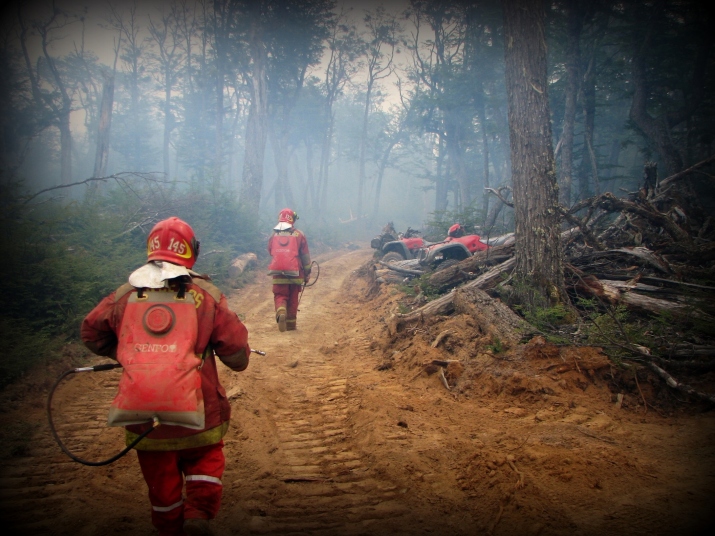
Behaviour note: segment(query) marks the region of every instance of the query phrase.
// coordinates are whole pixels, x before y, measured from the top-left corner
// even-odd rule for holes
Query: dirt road
[[[232,427],[225,440],[227,461],[222,509],[214,524],[217,534],[315,535],[632,534],[707,534],[715,525],[711,506],[715,495],[715,418],[711,413],[646,411],[635,402],[614,404],[604,381],[584,370],[557,377],[515,357],[496,358],[483,350],[465,318],[448,318],[445,325],[417,327],[397,339],[389,338],[384,320],[397,305],[389,288],[370,300],[365,299],[367,283],[354,272],[372,256],[368,248],[321,255],[319,282],[303,294],[296,332],[279,333],[274,320],[271,288],[264,279],[231,295],[229,302],[249,327],[251,345],[268,353],[254,358],[246,372],[219,371],[233,407]],[[62,535],[153,534],[144,484],[133,453],[109,466],[93,468],[77,465],[62,454],[50,436],[43,411],[44,398],[56,370],[35,374],[0,394],[4,440],[0,449],[0,488],[2,525],[12,534]],[[58,392],[55,408],[60,432],[73,452],[94,460],[110,457],[122,447],[122,431],[105,427],[106,411],[116,388],[119,372],[77,375]],[[450,357],[486,364],[463,375],[449,391],[435,374],[421,372],[424,360]],[[445,326],[462,335],[438,349],[428,344]],[[391,367],[377,367],[389,356]]]

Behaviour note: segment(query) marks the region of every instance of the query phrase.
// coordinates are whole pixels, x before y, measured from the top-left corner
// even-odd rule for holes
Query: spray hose
[[[304,283],[302,286],[300,294],[298,300],[299,305],[305,288],[313,286],[317,281],[319,277],[320,273],[320,268],[319,264],[315,261],[311,261],[311,267],[312,267],[314,264],[317,270],[315,279],[310,283]],[[311,275],[313,273],[311,268]]]
[[[75,373],[104,371],[122,367],[120,363],[111,363],[109,364],[103,364],[90,367],[71,369],[63,373],[55,383],[50,391],[47,402],[47,413],[50,430],[55,440],[58,444],[63,452],[74,461],[89,466],[102,466],[110,464],[124,456],[152,431],[160,425],[159,419],[155,416],[151,427],[140,435],[129,445],[119,453],[108,459],[96,462],[85,460],[71,453],[63,443],[58,435],[53,422],[51,408],[53,396],[55,391],[64,378]]]
[[[317,271],[315,279],[310,283],[308,283],[304,284],[304,288],[313,286],[317,281],[319,277],[320,273],[320,268],[319,264],[315,261],[311,261],[311,267],[312,267],[314,264],[317,269]],[[312,273],[312,269],[311,268],[311,273]]]
[[[96,462],[85,460],[71,453],[63,443],[60,438],[55,428],[52,416],[52,401],[54,393],[61,382],[68,376],[72,374],[84,372],[97,372],[110,370],[123,367],[118,363],[110,363],[93,366],[71,369],[63,373],[55,383],[49,392],[46,409],[50,430],[55,440],[63,452],[74,461],[89,466],[102,466],[110,464],[119,459],[125,455],[150,433],[161,424],[158,417],[153,417],[151,427],[141,434],[120,452],[108,459]],[[250,352],[265,356],[265,352],[251,348]]]

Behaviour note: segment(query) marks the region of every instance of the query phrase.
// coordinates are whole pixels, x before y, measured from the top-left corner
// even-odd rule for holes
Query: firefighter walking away
[[[208,522],[219,512],[225,463],[222,439],[228,428],[231,409],[218,377],[215,355],[233,371],[243,371],[248,367],[250,350],[247,329],[228,305],[220,290],[192,269],[199,253],[199,244],[191,227],[179,218],[171,217],[156,224],[149,235],[147,243],[148,262],[130,275],[127,282],[100,302],[84,319],[81,329],[82,340],[93,353],[116,359],[124,368],[118,391],[110,409],[109,426],[125,426],[127,446],[150,427],[156,428],[135,446],[140,467],[147,484],[153,524],[162,536],[213,534]]]
[[[311,260],[306,236],[293,226],[298,217],[294,210],[287,208],[280,211],[278,221],[268,242],[268,251],[272,258],[268,268],[268,274],[272,276],[276,320],[280,332],[297,329],[297,315],[302,286],[308,282],[311,271]]]

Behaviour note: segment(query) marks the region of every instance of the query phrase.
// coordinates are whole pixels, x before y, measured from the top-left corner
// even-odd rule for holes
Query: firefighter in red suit
[[[187,344],[189,357],[200,364],[189,371],[197,376],[197,396],[203,406],[202,420],[203,426],[191,428],[177,425],[159,425],[135,447],[142,472],[148,487],[152,513],[152,522],[161,535],[212,534],[208,521],[218,514],[222,492],[222,476],[225,465],[222,439],[228,428],[231,409],[224,389],[220,383],[214,354],[233,371],[242,371],[248,367],[250,350],[247,329],[229,308],[225,297],[219,289],[191,269],[199,252],[199,245],[190,226],[175,216],[156,224],[148,238],[148,262],[130,275],[128,282],[100,302],[85,318],[81,327],[81,339],[93,353],[118,359],[125,367],[120,389],[129,366],[122,361],[122,356],[144,350],[152,346],[127,343],[141,337],[141,327],[134,329],[129,318],[133,303],[152,296],[182,296],[194,305],[175,313],[167,312],[170,307],[159,304],[158,319],[148,321],[167,331],[160,322],[177,314],[186,314],[188,325],[195,326]],[[134,424],[125,427],[127,445],[152,424]],[[186,490],[182,498],[184,483]]]
[[[280,332],[297,329],[297,316],[299,300],[302,286],[308,282],[311,271],[311,260],[307,240],[304,234],[295,228],[294,223],[299,218],[293,210],[287,208],[280,211],[278,224],[274,228],[274,232],[268,243],[268,251],[272,258],[268,273],[273,276],[273,289],[276,318]]]

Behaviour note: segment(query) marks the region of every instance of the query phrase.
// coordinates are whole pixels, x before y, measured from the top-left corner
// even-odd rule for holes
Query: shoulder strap
[[[134,290],[134,288],[131,284],[127,283],[125,283],[119,287],[115,292],[115,302],[119,301],[122,297],[133,290]]]
[[[191,282],[195,284],[200,288],[206,292],[218,303],[221,299],[222,293],[216,286],[209,282],[203,279],[194,277]]]

